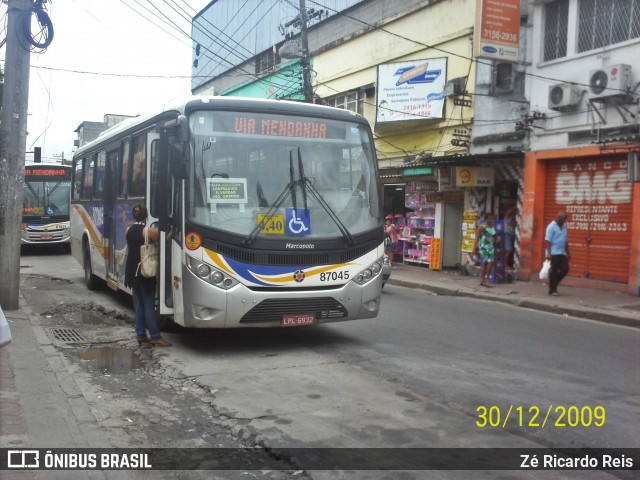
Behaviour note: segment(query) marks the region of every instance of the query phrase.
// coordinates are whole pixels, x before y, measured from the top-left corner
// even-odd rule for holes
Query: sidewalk
[[[480,287],[478,277],[462,275],[458,270],[433,271],[421,266],[407,265],[395,261],[388,284],[421,289],[440,295],[468,297],[499,302],[526,308],[638,328],[640,328],[640,297],[624,293],[584,287],[574,287],[561,284],[559,288],[560,296],[549,296],[546,286],[538,282],[515,281],[511,283],[492,284],[492,288]]]
[[[41,316],[35,313],[20,293],[19,309],[4,312],[11,328],[13,343],[0,350],[0,448],[24,449],[35,448],[111,448],[112,446],[104,432],[100,428],[90,408],[74,378],[69,373],[64,355],[55,348],[45,332]],[[67,480],[71,479],[94,480],[127,480],[131,478],[130,471],[51,471],[7,470],[0,472],[0,478],[10,480],[31,480],[42,478],[49,480]]]

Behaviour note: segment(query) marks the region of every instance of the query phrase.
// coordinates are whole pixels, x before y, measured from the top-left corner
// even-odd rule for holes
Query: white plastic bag
[[[550,260],[546,260],[543,264],[542,268],[539,273],[539,276],[540,280],[544,281],[548,280],[549,277],[549,273],[551,266]]]
[[[12,342],[12,338],[10,330],[9,324],[0,308],[0,348],[4,347]]]

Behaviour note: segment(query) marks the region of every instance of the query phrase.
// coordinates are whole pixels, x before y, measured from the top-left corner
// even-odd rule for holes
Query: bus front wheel
[[[87,243],[85,244],[83,258],[84,262],[84,272],[85,282],[88,289],[92,291],[96,290],[97,286],[98,278],[94,275],[92,270],[91,259]]]

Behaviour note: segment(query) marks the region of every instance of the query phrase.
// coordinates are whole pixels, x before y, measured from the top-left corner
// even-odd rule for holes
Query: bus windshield
[[[47,181],[37,180],[31,180],[26,177],[25,181],[23,203],[23,216],[28,217],[51,216],[69,216],[70,200],[70,192],[71,182],[67,180],[51,180]]]
[[[279,235],[284,237],[323,238],[348,237],[380,227],[382,220],[375,174],[373,150],[366,127],[357,123],[318,118],[255,113],[201,111],[190,116],[191,140],[188,213],[190,220],[207,227],[241,235],[274,238]]]

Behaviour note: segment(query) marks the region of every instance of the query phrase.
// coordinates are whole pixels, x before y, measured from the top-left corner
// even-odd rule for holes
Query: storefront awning
[[[507,165],[523,167],[524,157],[524,152],[502,152],[500,153],[476,154],[455,155],[421,158],[397,166],[381,168],[380,173],[382,183],[393,183],[417,180],[416,176],[426,176],[435,174],[438,167],[457,166],[473,166],[494,167]]]

